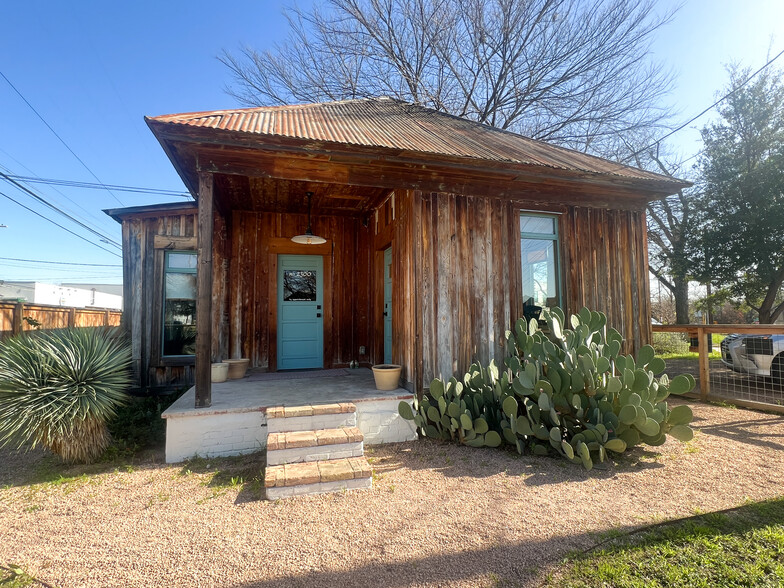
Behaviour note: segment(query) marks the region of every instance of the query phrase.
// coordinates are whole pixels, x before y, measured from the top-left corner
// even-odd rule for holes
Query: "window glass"
[[[197,255],[193,253],[182,253],[166,252],[166,270],[164,279],[163,356],[195,355],[196,335],[196,298],[197,288],[196,263]]]
[[[167,258],[167,267],[171,269],[196,269],[197,255],[189,253],[168,253]]]
[[[521,234],[521,259],[523,303],[525,319],[538,318],[542,308],[560,305],[560,281],[558,257],[557,217],[543,215],[521,214],[520,220]]]
[[[521,215],[520,222],[521,233],[534,234],[539,234],[553,236],[556,234],[555,229],[555,219],[551,217],[525,215]]]
[[[317,286],[316,271],[310,270],[284,270],[283,275],[283,301],[316,301],[317,297]]]

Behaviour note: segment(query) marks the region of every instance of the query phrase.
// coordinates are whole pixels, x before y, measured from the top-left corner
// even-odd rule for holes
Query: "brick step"
[[[306,462],[302,463],[268,466],[265,471],[265,480],[266,496],[268,500],[273,500],[301,495],[341,491],[349,489],[372,488],[372,471],[365,457],[352,457],[348,458]]]
[[[342,428],[323,429],[312,431],[302,431],[269,433],[267,441],[267,465],[272,466],[295,463],[312,462],[352,457],[360,457],[364,456],[363,433],[356,427],[340,427]]]
[[[356,406],[351,403],[334,403],[297,406],[287,406],[271,407],[266,410],[267,426],[268,433],[308,431],[356,426]]]

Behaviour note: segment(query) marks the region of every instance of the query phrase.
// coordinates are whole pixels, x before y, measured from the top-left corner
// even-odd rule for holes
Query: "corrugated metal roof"
[[[421,153],[478,160],[537,166],[673,184],[688,185],[678,180],[550,144],[472,121],[394,99],[382,97],[325,103],[176,114],[151,117],[152,121],[169,124],[205,128],[263,136],[267,135]]]

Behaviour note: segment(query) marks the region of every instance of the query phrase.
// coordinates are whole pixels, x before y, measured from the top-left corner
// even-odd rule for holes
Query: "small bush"
[[[657,332],[653,334],[652,345],[657,355],[681,355],[689,352],[689,341],[685,333],[667,333]]]
[[[113,440],[112,446],[117,453],[123,452],[134,453],[141,450],[159,448],[165,443],[166,423],[161,417],[162,413],[179,397],[181,393],[174,393],[160,396],[129,397],[128,402],[117,410],[117,414],[108,424]]]
[[[107,422],[116,416],[118,407],[125,403],[131,380],[130,372],[131,356],[127,342],[117,334],[117,329],[81,328],[25,333],[0,343],[0,446],[15,443],[18,447],[43,445],[68,462],[91,462],[98,458],[110,443]]]

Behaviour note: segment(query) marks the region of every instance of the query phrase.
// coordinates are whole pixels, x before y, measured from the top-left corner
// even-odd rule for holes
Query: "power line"
[[[63,209],[84,222],[98,228],[103,231],[107,229],[101,223],[107,219],[104,214],[103,218],[99,218],[53,185],[49,187],[56,192],[69,202],[85,213],[86,216],[82,215],[63,206]],[[16,179],[23,178],[25,176],[17,176],[6,166],[0,164],[0,170],[4,171],[8,177]],[[34,172],[16,160],[13,160],[29,171],[34,174]],[[31,183],[23,179],[21,181],[27,185],[32,189]],[[7,152],[3,152],[10,156]],[[53,200],[51,202],[57,202]]]
[[[101,267],[122,267],[122,264],[105,264],[83,263],[69,262],[25,259],[5,257],[0,257],[0,260],[11,261],[34,263],[49,264],[59,265],[78,266]]]
[[[740,90],[755,77],[780,57],[784,54],[784,49],[753,73],[741,84],[706,108],[698,114],[674,129],[649,145],[631,154],[622,161],[625,162],[655,146],[665,139],[678,132],[717,106],[722,102]]]
[[[0,178],[15,186],[46,206],[77,224],[86,230],[92,233],[116,247],[121,248],[121,245],[110,237],[93,228],[82,222],[56,206],[52,204],[25,186],[13,179],[0,170]]]
[[[95,189],[101,189],[110,188],[114,190],[147,194],[156,194],[181,197],[190,198],[191,194],[179,191],[140,187],[128,186],[123,185],[101,184],[71,180],[42,178],[9,174],[9,177],[22,181],[51,185]]]
[[[66,148],[81,164],[99,184],[103,184],[97,176],[87,165],[71,148],[53,128],[33,106],[5,75],[1,70],[0,75],[9,85],[15,92],[36,115],[44,124]],[[104,187],[121,206],[126,206],[110,189],[105,186]]]
[[[115,252],[105,248],[98,244],[93,242],[81,235],[74,232],[42,214],[26,206],[13,198],[0,191],[0,195],[6,198],[43,219],[90,244],[95,246],[109,253],[118,257],[122,257]]]

